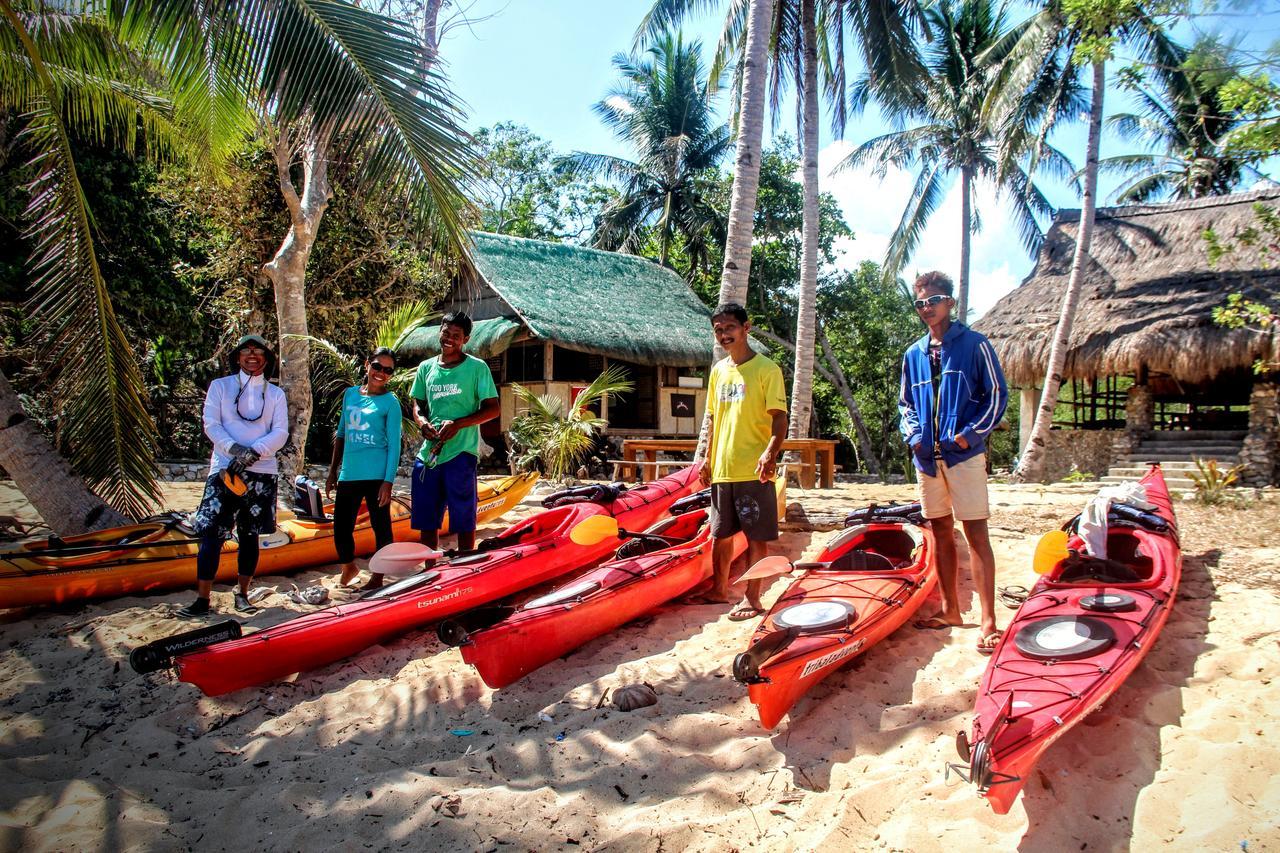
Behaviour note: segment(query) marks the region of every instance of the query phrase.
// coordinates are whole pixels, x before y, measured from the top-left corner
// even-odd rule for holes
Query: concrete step
[[[1194,467],[1194,462],[1198,459],[1208,460],[1215,459],[1220,462],[1230,461],[1234,463],[1240,456],[1240,452],[1228,453],[1182,453],[1159,451],[1139,451],[1127,453],[1123,456],[1116,457],[1116,461],[1131,462],[1138,464],[1149,461],[1164,464],[1171,462],[1183,462]]]
[[[1248,433],[1244,430],[1186,430],[1184,431],[1153,431],[1144,436],[1143,441],[1172,442],[1201,441],[1201,440],[1217,442],[1242,442]]]
[[[1242,449],[1243,444],[1199,444],[1176,445],[1168,444],[1139,444],[1133,453],[1170,454],[1192,456],[1231,456],[1238,455]]]

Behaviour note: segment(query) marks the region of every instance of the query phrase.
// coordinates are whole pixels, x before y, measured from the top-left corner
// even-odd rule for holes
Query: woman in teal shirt
[[[402,409],[399,400],[387,387],[396,365],[394,350],[380,346],[366,362],[365,385],[346,388],[343,399],[340,422],[336,430],[326,492],[331,494],[336,490],[333,537],[342,571],[340,582],[345,587],[355,579],[359,571],[354,561],[354,530],[356,517],[363,500],[368,511],[379,549],[393,542],[390,508],[391,493],[400,458]]]

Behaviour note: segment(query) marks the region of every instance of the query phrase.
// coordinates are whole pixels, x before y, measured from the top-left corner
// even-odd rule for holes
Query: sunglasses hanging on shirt
[[[238,375],[239,388],[234,403],[237,415],[241,420],[251,423],[260,420],[265,411],[265,407],[266,387],[267,383],[265,377],[263,377],[261,402],[259,411],[257,415],[253,417],[246,416],[240,409],[240,398],[251,383],[240,382]]]

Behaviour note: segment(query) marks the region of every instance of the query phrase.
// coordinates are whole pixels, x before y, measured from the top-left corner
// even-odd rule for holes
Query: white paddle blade
[[[399,542],[388,545],[377,551],[370,559],[369,568],[372,573],[398,578],[413,575],[426,561],[435,561],[442,557],[441,552],[419,543]]]
[[[1045,575],[1051,572],[1061,560],[1065,559],[1069,554],[1067,546],[1068,536],[1066,532],[1061,530],[1053,530],[1042,536],[1037,545],[1033,559],[1033,568],[1036,574]]]
[[[570,532],[570,541],[582,546],[592,546],[608,539],[618,538],[619,528],[617,521],[614,517],[605,515],[594,515],[577,524]]]
[[[746,581],[766,578],[788,573],[792,570],[792,564],[785,556],[769,556],[756,563],[737,580]]]

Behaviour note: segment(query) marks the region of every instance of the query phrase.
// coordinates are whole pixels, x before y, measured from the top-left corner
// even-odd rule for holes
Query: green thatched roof
[[[467,310],[475,320],[502,318],[521,324],[532,336],[571,349],[647,365],[694,366],[709,364],[713,353],[708,310],[679,275],[643,258],[562,244],[476,232],[474,236],[476,268],[481,278],[479,296],[464,297],[457,287],[445,307]],[[411,337],[404,349],[409,356],[426,355],[428,336],[434,347],[436,332],[428,327]]]
[[[466,352],[479,358],[487,359],[499,354],[508,348],[522,327],[518,322],[500,317],[475,321],[465,348]],[[399,352],[418,358],[429,358],[438,354],[440,350],[438,341],[440,324],[436,323],[418,328],[407,337]]]

